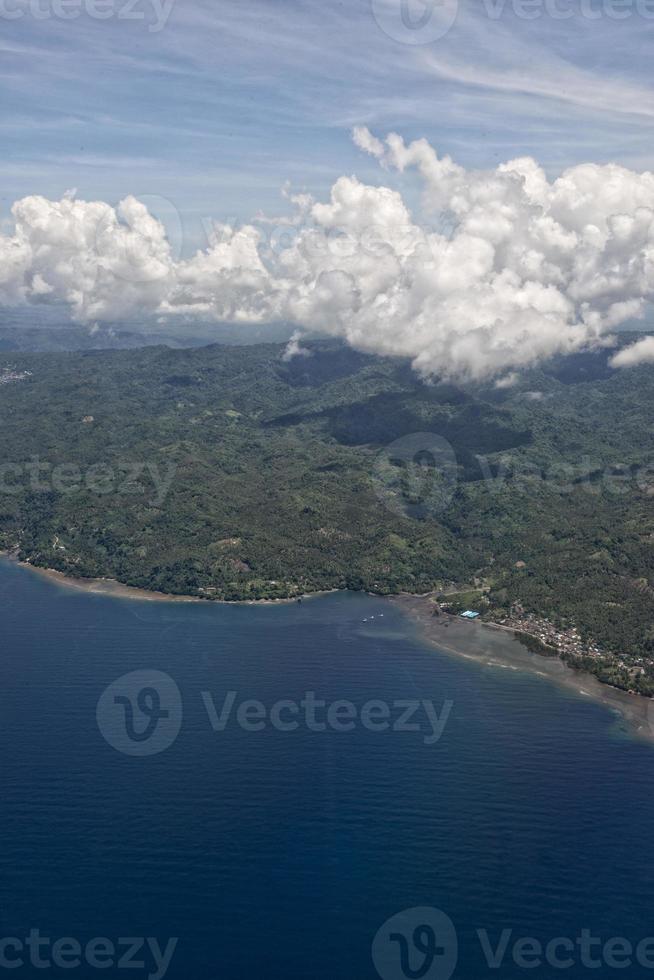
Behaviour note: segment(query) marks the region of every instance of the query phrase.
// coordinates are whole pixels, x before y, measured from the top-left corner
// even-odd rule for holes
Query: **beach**
[[[654,700],[635,694],[631,694],[602,683],[593,675],[570,668],[557,655],[547,656],[532,652],[515,637],[512,631],[478,621],[469,621],[449,614],[433,615],[434,606],[430,596],[415,596],[404,594],[389,598],[391,603],[404,611],[418,626],[421,637],[440,651],[500,669],[528,671],[576,693],[580,696],[590,698],[617,712],[623,719],[630,733],[649,741],[654,741]]]
[[[338,590],[325,590],[292,597],[255,599],[231,600],[218,599],[208,595],[205,597],[164,593],[127,585],[111,578],[75,578],[58,570],[35,565],[28,561],[22,561],[12,552],[0,551],[0,559],[11,561],[40,575],[65,588],[112,597],[143,601],[197,603],[217,603],[229,605],[254,605],[258,606],[290,604],[329,594]]]
[[[57,570],[34,565],[30,562],[20,561],[15,554],[8,552],[0,552],[0,558],[17,564],[34,572],[40,576],[48,579],[63,587],[88,593],[105,595],[117,598],[135,599],[143,601],[188,602],[200,602],[205,601],[197,597],[170,595],[129,586],[112,579],[98,578],[75,578]]]
[[[511,630],[478,621],[470,621],[446,614],[434,616],[431,595],[402,594],[383,598],[399,609],[417,625],[422,639],[444,653],[501,669],[527,671],[602,704],[620,714],[631,734],[654,743],[654,700],[626,692],[602,683],[593,675],[570,668],[557,656],[546,656],[530,651],[516,638]],[[67,589],[116,598],[139,601],[264,606],[286,605],[338,592],[333,590],[280,599],[242,600],[230,601],[161,593],[129,586],[112,579],[75,579],[59,571],[19,561],[15,554],[0,551],[0,558],[14,562]]]

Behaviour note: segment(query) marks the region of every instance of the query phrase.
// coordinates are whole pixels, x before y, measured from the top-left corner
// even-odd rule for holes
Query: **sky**
[[[87,323],[145,314],[247,323],[284,322],[297,326],[296,353],[304,330],[341,336],[358,349],[409,356],[423,375],[496,377],[506,386],[524,368],[550,355],[613,342],[611,331],[648,314],[654,293],[654,135],[651,56],[654,27],[653,0],[240,0],[0,0],[0,188],[0,304],[60,304],[77,321]],[[624,367],[654,359],[650,344],[615,364]]]
[[[324,197],[335,178],[346,172],[379,183],[379,170],[351,144],[350,129],[359,124],[381,132],[396,130],[407,140],[422,137],[466,167],[489,168],[515,156],[534,155],[552,177],[573,163],[616,161],[636,170],[654,167],[654,105],[651,64],[654,29],[654,0],[473,0],[296,0],[0,0],[1,211],[5,223],[14,200],[36,193],[55,199],[74,187],[80,197],[115,202],[129,193],[145,199],[164,220],[173,208],[183,224],[185,250],[204,244],[206,218],[249,220],[256,212],[283,213],[282,186]]]

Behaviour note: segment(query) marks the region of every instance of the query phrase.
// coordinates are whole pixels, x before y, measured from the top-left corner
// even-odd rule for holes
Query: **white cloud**
[[[520,375],[516,372],[511,372],[496,380],[495,385],[496,389],[508,389],[515,386],[518,383]]]
[[[610,362],[611,366],[618,368],[632,367],[641,364],[650,363],[654,363],[654,336],[647,336],[641,340],[623,349],[613,356]]]
[[[288,362],[297,357],[308,357],[313,353],[308,349],[301,346],[302,335],[300,331],[295,331],[291,337],[285,349],[282,359],[284,362]]]
[[[138,310],[242,322],[289,321],[299,327],[343,338],[359,350],[409,357],[420,374],[478,378],[506,375],[550,356],[610,342],[610,330],[640,313],[654,294],[654,174],[636,173],[617,165],[585,164],[568,169],[551,183],[533,158],[511,160],[491,172],[468,171],[421,140],[407,144],[394,133],[383,142],[361,127],[355,134],[356,143],[389,170],[417,171],[424,189],[421,218],[413,216],[399,192],[388,187],[366,185],[352,175],[338,178],[327,202],[286,195],[297,214],[288,219],[282,248],[273,246],[265,225],[214,225],[208,248],[187,260],[176,262],[162,224],[137,200],[129,196],[115,209],[104,203],[28,197],[13,206],[15,229],[0,238],[0,302],[65,302],[80,322],[120,318]]]

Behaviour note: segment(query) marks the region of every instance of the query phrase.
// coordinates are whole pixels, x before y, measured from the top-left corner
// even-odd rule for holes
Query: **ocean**
[[[634,740],[607,708],[528,672],[490,667],[442,654],[422,642],[409,620],[388,602],[361,594],[335,594],[288,605],[257,606],[137,601],[70,590],[4,559],[0,564],[1,653],[0,658],[0,977],[167,977],[171,980],[401,980],[406,977],[432,980],[569,976],[654,976],[652,793],[654,786],[654,745]]]

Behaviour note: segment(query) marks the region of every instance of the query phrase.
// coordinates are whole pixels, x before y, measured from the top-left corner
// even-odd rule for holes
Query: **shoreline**
[[[367,593],[372,597],[390,602],[418,626],[421,638],[429,645],[448,655],[474,661],[483,665],[530,672],[578,695],[585,696],[619,714],[632,734],[649,742],[654,742],[654,700],[638,694],[631,694],[601,682],[594,675],[571,668],[557,656],[547,656],[531,651],[516,638],[513,630],[497,624],[469,621],[445,613],[438,617],[433,617],[432,593],[417,595],[406,593],[390,596]],[[15,553],[0,550],[0,558],[36,573],[63,588],[91,594],[135,601],[195,603],[265,607],[295,603],[336,593],[344,590],[333,589],[276,599],[225,600],[162,593],[130,586],[108,578],[74,578],[58,570],[43,567],[19,560]]]
[[[0,551],[0,559],[5,559],[23,568],[28,569],[65,588],[87,593],[140,601],[193,603],[235,605],[264,606],[295,603],[315,597],[331,594],[340,590],[334,589],[302,594],[294,597],[232,600],[158,592],[128,585],[111,578],[76,578],[58,570],[36,565],[28,561],[21,561],[14,552]]]
[[[403,611],[417,625],[422,639],[430,645],[445,653],[477,662],[486,666],[530,672],[580,696],[587,697],[619,714],[631,734],[650,742],[654,742],[654,700],[638,694],[631,694],[601,682],[593,675],[570,667],[557,656],[547,656],[531,651],[518,640],[508,628],[477,621],[468,621],[446,614],[436,617],[432,614],[433,608],[428,595],[416,596],[404,593],[388,598],[392,604]]]

